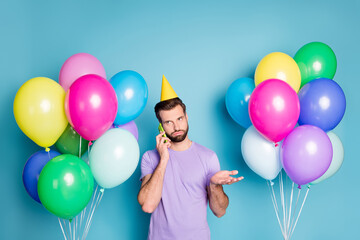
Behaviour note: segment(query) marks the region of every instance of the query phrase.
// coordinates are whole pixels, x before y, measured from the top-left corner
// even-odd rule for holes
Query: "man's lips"
[[[175,132],[171,135],[174,136],[182,135],[184,133],[181,131],[177,131],[179,132]]]

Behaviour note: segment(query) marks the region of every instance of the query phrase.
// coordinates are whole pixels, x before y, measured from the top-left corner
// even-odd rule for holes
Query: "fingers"
[[[229,171],[229,175],[237,175],[238,173],[238,171],[236,170],[231,170],[233,171]]]
[[[241,176],[241,177],[236,178],[232,178],[226,181],[228,182],[225,184],[229,185],[234,184],[232,183],[238,182],[244,179],[245,178]]]
[[[162,132],[156,136],[156,141],[157,147],[159,147],[161,143],[165,143],[166,140],[166,143],[170,143],[171,141],[169,138],[165,137],[163,137],[163,134],[166,132]],[[169,148],[171,146],[167,144]]]

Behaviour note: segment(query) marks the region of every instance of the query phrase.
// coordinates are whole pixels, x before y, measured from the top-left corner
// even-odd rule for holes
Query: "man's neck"
[[[175,151],[184,151],[188,149],[192,145],[192,141],[187,137],[181,142],[173,142],[172,141],[171,146],[170,148]]]

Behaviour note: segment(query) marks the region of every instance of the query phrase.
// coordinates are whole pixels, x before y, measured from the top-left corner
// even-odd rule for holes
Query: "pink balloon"
[[[62,67],[60,71],[59,78],[59,84],[63,87],[66,92],[72,84],[77,79],[82,76],[89,74],[95,74],[100,76],[106,79],[106,75],[105,70],[103,66],[99,60],[95,57],[87,53],[79,53],[73,55],[66,60]]]
[[[287,136],[294,128],[298,120],[300,112],[300,106],[298,97],[296,93],[286,82],[276,79],[270,79],[263,82],[257,86],[251,95],[249,103],[249,113],[251,121],[256,129],[266,138],[271,141],[277,143]]]
[[[115,119],[117,111],[117,97],[115,91],[111,85],[106,79],[94,74],[90,74],[81,77],[73,83],[67,92],[65,102],[65,109],[66,115],[70,123],[77,133],[78,133],[85,139],[90,141],[98,139],[102,134],[110,128]]]

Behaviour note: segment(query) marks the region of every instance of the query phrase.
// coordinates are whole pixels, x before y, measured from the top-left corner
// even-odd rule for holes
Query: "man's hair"
[[[155,105],[155,113],[158,120],[161,124],[162,121],[159,113],[163,110],[170,110],[174,108],[179,105],[181,106],[185,114],[186,114],[186,107],[185,105],[179,97],[163,101],[160,102]]]

